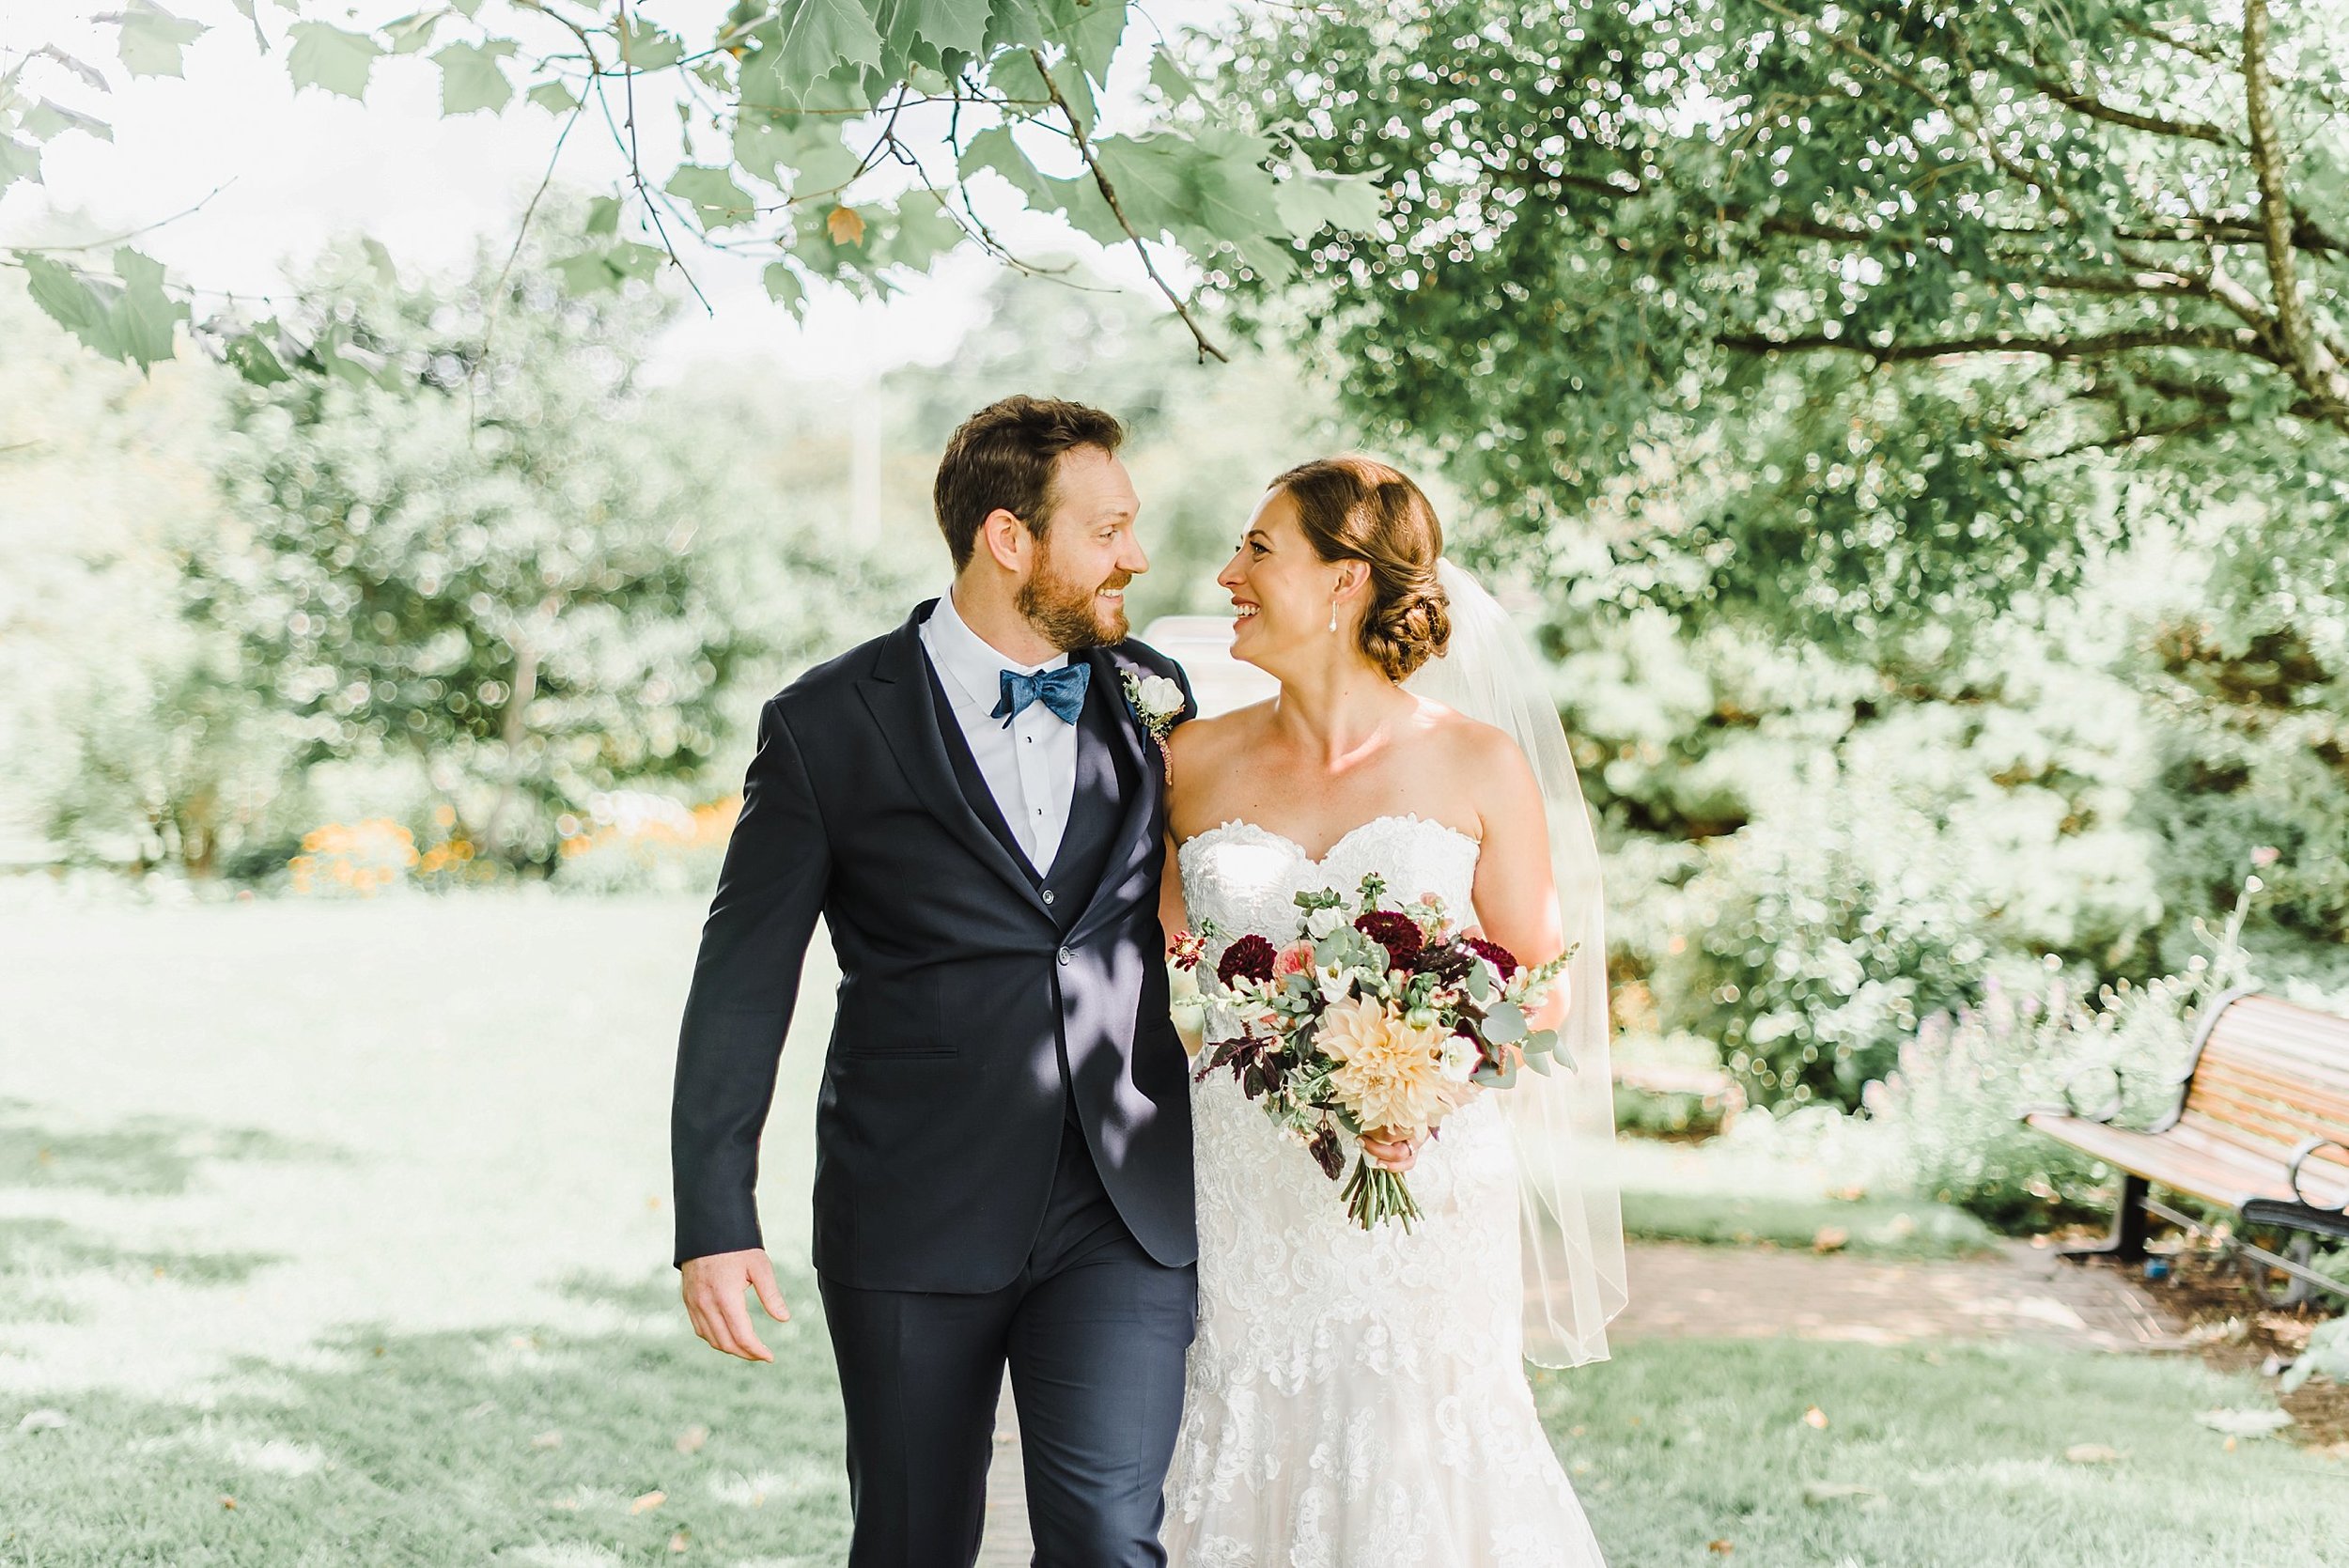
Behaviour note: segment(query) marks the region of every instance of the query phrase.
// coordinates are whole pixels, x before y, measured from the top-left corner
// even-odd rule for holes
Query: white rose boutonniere
[[[1167,750],[1167,737],[1187,704],[1180,685],[1170,677],[1161,675],[1140,676],[1131,671],[1124,671],[1120,678],[1127,701],[1159,750],[1171,783],[1171,762]]]

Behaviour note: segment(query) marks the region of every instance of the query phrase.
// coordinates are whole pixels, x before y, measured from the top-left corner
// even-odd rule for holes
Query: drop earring
[[[1330,608],[1329,629],[1331,633],[1335,633],[1339,628],[1338,604],[1337,597],[1333,594]]]

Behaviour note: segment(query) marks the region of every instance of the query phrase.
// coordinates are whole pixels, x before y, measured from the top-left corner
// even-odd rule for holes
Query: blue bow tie
[[[1038,700],[1065,722],[1077,723],[1089,683],[1090,664],[1074,660],[1058,669],[1028,675],[1007,670],[1000,671],[1000,699],[989,716],[1003,719],[1005,729],[1022,709]]]

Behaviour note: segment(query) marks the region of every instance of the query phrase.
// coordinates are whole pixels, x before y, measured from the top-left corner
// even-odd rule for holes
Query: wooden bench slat
[[[2027,1118],[2030,1126],[2097,1159],[2139,1173],[2174,1189],[2236,1208],[2255,1197],[2289,1201],[2295,1196],[2284,1177],[2283,1162],[2210,1140],[2183,1126],[2161,1134],[2151,1134],[2044,1111]],[[2304,1187],[2321,1204],[2333,1205],[2349,1199],[2349,1171],[2312,1160],[2304,1172]]]
[[[2309,1136],[2349,1141],[2349,1128],[2273,1102],[2261,1103],[2247,1101],[2215,1088],[2198,1085],[2186,1099],[2186,1111],[2188,1115],[2200,1114],[2239,1128],[2261,1142],[2277,1145],[2284,1153]]]
[[[2341,1072],[2339,1063],[2329,1063],[2266,1047],[2255,1042],[2216,1039],[2205,1047],[2202,1063],[2232,1065],[2295,1085],[2299,1092],[2337,1103],[2349,1095],[2349,1073]]]
[[[2341,1130],[2349,1131],[2349,1094],[2335,1094],[2232,1057],[2216,1058],[2206,1056],[2189,1082],[2189,1096],[2215,1089],[2230,1091],[2239,1099],[2270,1103],[2288,1108]]]

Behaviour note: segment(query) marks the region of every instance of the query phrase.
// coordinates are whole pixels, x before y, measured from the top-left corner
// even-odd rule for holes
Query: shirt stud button
[[[1055,895],[1052,890],[1046,889],[1041,892],[1042,902],[1049,906],[1054,902]]]
[[[1059,950],[1057,955],[1057,961],[1064,966],[1067,965],[1071,962],[1073,955],[1070,949],[1064,947]]]

